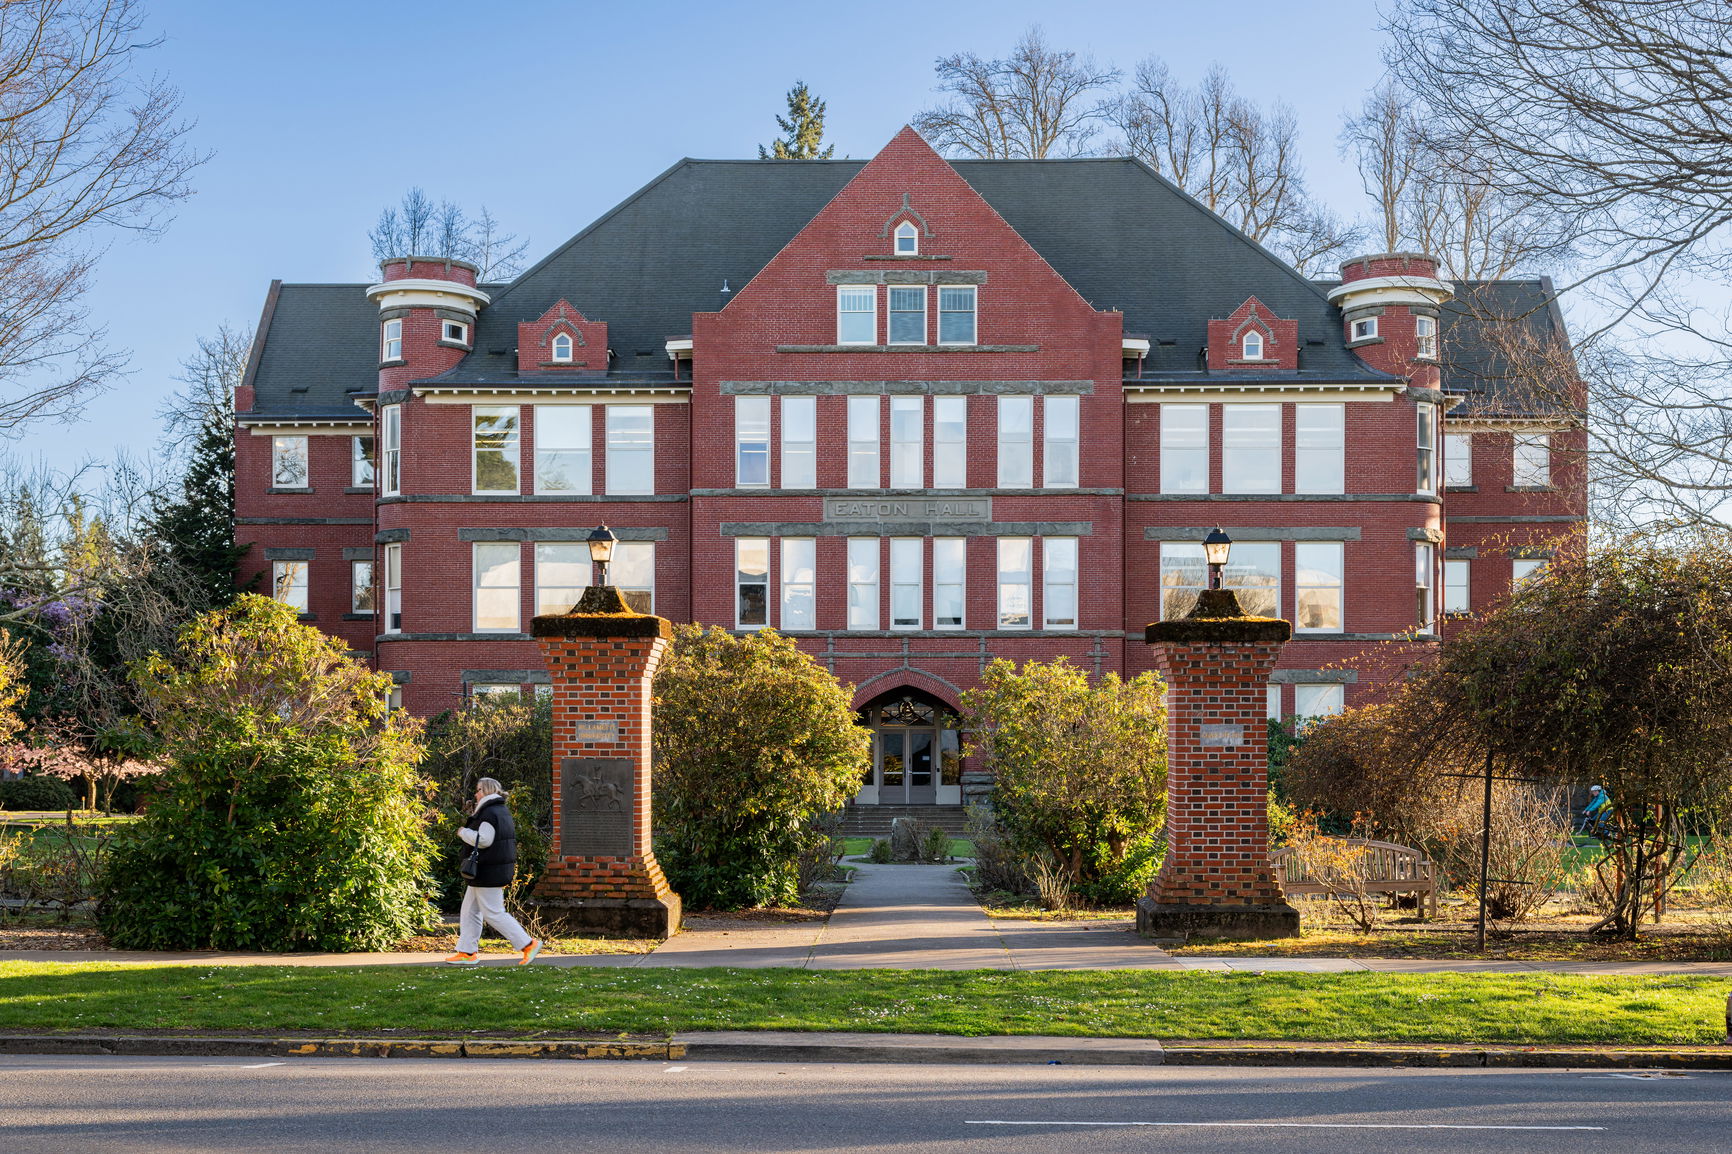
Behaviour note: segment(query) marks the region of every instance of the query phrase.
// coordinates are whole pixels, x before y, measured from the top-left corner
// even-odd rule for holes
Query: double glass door
[[[934,768],[937,731],[933,729],[884,729],[876,730],[874,743],[878,786],[878,804],[933,804],[937,796]]]

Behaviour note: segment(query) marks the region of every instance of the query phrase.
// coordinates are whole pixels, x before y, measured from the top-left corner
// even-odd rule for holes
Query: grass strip
[[[391,1030],[443,1036],[481,1028],[547,1035],[601,1031],[656,1035],[707,1029],[852,1030],[960,1035],[1033,1034],[1207,1040],[1291,1040],[1559,1044],[1709,1044],[1723,1041],[1728,980],[1714,977],[1350,973],[1333,974],[1095,971],[971,971],[631,970],[539,967],[466,970],[414,967],[155,966],[0,962],[0,1029],[74,1032],[105,1028],[247,1031],[306,1030],[346,1034]]]

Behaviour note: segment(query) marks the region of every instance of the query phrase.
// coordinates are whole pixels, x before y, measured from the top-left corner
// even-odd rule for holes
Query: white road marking
[[[260,1069],[285,1065],[284,1062],[276,1061],[256,1064],[242,1065],[237,1066],[226,1063],[212,1063],[204,1064],[205,1068],[252,1069]]]
[[[1607,1127],[1597,1126],[1482,1125],[1462,1124],[1360,1124],[1338,1123],[1198,1121],[1039,1121],[969,1120],[966,1125],[1033,1126],[1154,1127],[1294,1128],[1387,1130],[1477,1130],[1512,1131],[1603,1131]]]
[[[686,1071],[688,1067],[681,1065],[669,1066],[664,1069],[664,1073],[673,1073]]]
[[[1597,1075],[1585,1075],[1584,1079],[1625,1079],[1640,1080],[1689,1078],[1689,1075],[1669,1072],[1646,1072],[1642,1073],[1613,1073]]]

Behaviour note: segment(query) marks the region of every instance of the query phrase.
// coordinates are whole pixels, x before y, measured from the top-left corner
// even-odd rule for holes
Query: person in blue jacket
[[[1609,821],[1612,809],[1612,800],[1610,794],[1597,784],[1590,787],[1588,804],[1583,811],[1581,825],[1584,832],[1599,836],[1610,830]]]

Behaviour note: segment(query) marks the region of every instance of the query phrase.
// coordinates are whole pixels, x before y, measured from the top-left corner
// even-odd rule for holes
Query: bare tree
[[[1341,136],[1343,150],[1354,153],[1364,188],[1379,212],[1384,252],[1403,251],[1406,241],[1404,209],[1410,202],[1409,191],[1424,166],[1425,147],[1411,96],[1386,80],[1366,96],[1359,115],[1348,119]]]
[[[1121,77],[1117,69],[1097,65],[1092,59],[1049,48],[1038,25],[1027,30],[1007,58],[986,60],[973,53],[961,53],[937,59],[938,91],[950,97],[946,104],[917,113],[912,124],[936,149],[947,154],[988,158],[1037,158],[1084,155],[1106,114],[1101,99]]]
[[[1111,106],[1111,119],[1121,134],[1123,147],[1250,236],[1284,256],[1303,272],[1317,271],[1359,242],[1359,232],[1309,199],[1298,154],[1296,122],[1290,109],[1281,104],[1264,111],[1238,94],[1224,70],[1213,66],[1194,89],[1179,84],[1162,61],[1150,57],[1137,66],[1129,90]]]
[[[368,235],[376,261],[405,256],[422,256],[457,259],[478,265],[478,278],[482,283],[511,278],[521,271],[529,242],[519,240],[516,234],[504,232],[485,205],[478,216],[471,219],[459,205],[449,200],[434,203],[419,186],[406,191],[399,205],[385,207]]]
[[[154,232],[166,225],[171,206],[191,193],[189,174],[205,158],[188,148],[176,90],[157,79],[140,80],[131,73],[137,56],[160,42],[141,38],[143,15],[134,0],[14,0],[0,5],[0,430],[40,417],[69,415],[79,395],[104,387],[124,366],[125,356],[106,347],[83,302],[103,239],[115,229]]]

